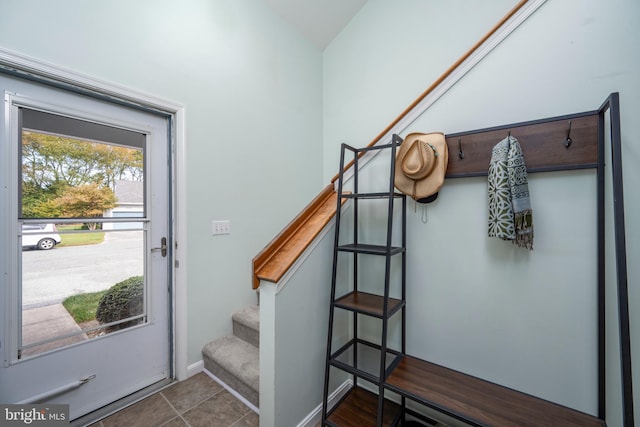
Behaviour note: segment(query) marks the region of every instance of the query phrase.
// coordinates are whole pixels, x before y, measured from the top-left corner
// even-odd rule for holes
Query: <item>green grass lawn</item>
[[[62,247],[65,246],[70,246],[89,245],[101,243],[104,241],[104,232],[100,231],[95,231],[97,232],[66,234],[60,234],[62,241],[58,246]],[[79,225],[61,225],[57,227],[59,231],[78,230],[86,230],[86,227]]]
[[[71,315],[77,323],[82,323],[93,320],[95,319],[97,306],[102,296],[105,294],[106,290],[99,292],[80,294],[66,298],[62,303],[63,305]]]

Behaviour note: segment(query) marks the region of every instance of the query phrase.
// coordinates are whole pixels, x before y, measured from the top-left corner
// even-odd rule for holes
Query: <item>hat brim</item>
[[[437,192],[429,196],[417,199],[416,198],[416,202],[421,203],[425,203],[425,204],[434,202],[437,198],[439,193]]]

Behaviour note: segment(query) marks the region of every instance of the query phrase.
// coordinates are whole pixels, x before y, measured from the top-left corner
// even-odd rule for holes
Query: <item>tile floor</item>
[[[92,425],[91,427],[204,427],[259,427],[259,416],[203,372],[201,372],[184,381],[176,383]]]

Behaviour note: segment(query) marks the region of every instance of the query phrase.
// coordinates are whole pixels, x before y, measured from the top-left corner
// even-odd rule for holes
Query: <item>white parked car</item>
[[[22,247],[34,247],[43,250],[48,250],[53,248],[61,242],[61,238],[57,231],[55,224],[22,224]]]

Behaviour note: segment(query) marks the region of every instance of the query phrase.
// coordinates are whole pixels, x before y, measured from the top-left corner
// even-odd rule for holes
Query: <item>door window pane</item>
[[[145,243],[146,239],[144,147],[144,135],[117,128],[23,108],[20,112],[21,129],[20,133],[21,157],[19,219],[19,233],[21,245],[21,303],[22,322],[19,359],[131,327],[146,322]]]

